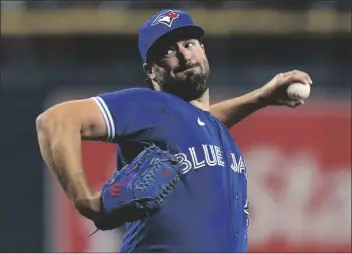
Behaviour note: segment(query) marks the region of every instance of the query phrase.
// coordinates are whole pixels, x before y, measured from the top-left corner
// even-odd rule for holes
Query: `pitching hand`
[[[312,85],[312,81],[310,77],[307,73],[297,70],[287,72],[278,74],[270,81],[260,89],[260,96],[266,105],[283,105],[294,108],[302,104],[304,104],[304,100],[294,100],[290,99],[287,95],[287,87],[291,84],[297,82],[303,83],[308,85]]]

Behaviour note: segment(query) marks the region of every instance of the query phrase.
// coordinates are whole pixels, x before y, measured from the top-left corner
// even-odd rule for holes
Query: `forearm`
[[[76,207],[91,194],[90,190],[87,183],[83,166],[81,152],[81,143],[80,128],[76,125],[64,120],[59,117],[44,117],[42,116],[37,119],[37,126],[38,140],[41,153],[44,160],[49,169],[53,172],[56,177],[69,198],[73,201]]]
[[[258,110],[266,106],[265,102],[261,99],[260,95],[260,89],[258,89],[253,91],[242,96],[227,100],[211,105],[210,110],[212,114],[229,128],[231,127],[249,115]]]

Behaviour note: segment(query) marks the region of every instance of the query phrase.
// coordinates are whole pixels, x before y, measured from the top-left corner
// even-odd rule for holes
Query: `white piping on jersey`
[[[108,107],[104,101],[101,97],[95,96],[97,97],[92,97],[92,98],[97,104],[104,118],[107,129],[107,142],[111,142],[115,137],[115,125],[112,116]]]

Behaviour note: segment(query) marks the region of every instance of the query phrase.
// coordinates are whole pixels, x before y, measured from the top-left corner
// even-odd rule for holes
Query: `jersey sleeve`
[[[127,89],[98,95],[93,98],[97,104],[105,120],[107,131],[107,142],[117,142],[127,137],[132,139],[135,134],[141,134],[141,133],[155,128],[161,124],[164,124],[169,114],[165,104],[165,98],[159,93],[146,88],[135,88],[131,89]]]

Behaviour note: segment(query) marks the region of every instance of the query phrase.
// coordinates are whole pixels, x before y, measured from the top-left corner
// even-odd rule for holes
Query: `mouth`
[[[181,68],[175,72],[176,74],[184,72],[187,72],[196,68],[200,66],[196,65],[192,65],[194,66],[184,67],[186,68]]]

